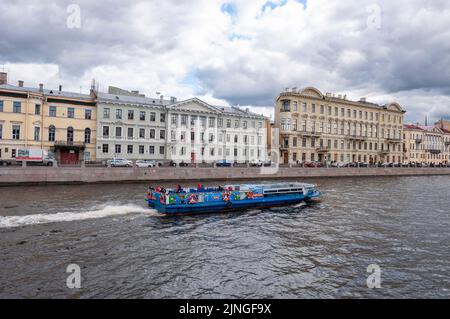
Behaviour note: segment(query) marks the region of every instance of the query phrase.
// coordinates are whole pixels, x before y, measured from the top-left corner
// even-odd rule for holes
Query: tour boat
[[[200,185],[195,189],[192,188],[184,189],[179,186],[175,189],[165,189],[161,187],[154,188],[149,187],[147,194],[147,199],[148,205],[161,213],[178,215],[179,214],[189,214],[215,212],[224,212],[257,208],[289,205],[312,201],[322,195],[313,184],[301,183],[278,183],[276,184],[262,184],[254,185],[250,184],[234,185],[227,185],[222,187],[206,188]]]

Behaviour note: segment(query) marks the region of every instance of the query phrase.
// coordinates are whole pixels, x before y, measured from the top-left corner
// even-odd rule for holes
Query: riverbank
[[[284,168],[200,168],[174,168],[170,167],[146,168],[134,168],[62,167],[55,168],[49,167],[29,167],[25,168],[17,167],[0,168],[0,186],[29,185],[62,184],[118,183],[124,183],[144,181],[173,182],[213,181],[240,180],[278,180],[312,178],[355,177],[392,176],[417,176],[450,175],[450,168]]]

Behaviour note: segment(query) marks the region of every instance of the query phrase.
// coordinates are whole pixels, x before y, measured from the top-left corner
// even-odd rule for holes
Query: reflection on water
[[[310,206],[301,205],[228,214],[214,214],[179,217],[163,217],[144,206],[145,184],[30,187],[0,188],[0,244],[2,253],[0,257],[0,297],[53,297],[204,298],[228,298],[400,297],[450,297],[450,257],[448,252],[450,221],[449,211],[450,179],[446,177],[403,177],[399,178],[360,178],[307,180],[316,183],[324,194],[321,202]],[[66,266],[72,263],[80,264],[82,275],[82,290],[71,290],[66,287]],[[371,290],[366,287],[367,267],[377,263],[382,269],[382,289]]]

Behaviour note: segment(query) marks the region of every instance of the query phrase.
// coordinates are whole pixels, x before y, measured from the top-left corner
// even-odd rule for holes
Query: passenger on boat
[[[204,189],[203,185],[200,183],[198,183],[197,187],[197,191],[203,191]]]
[[[176,188],[176,193],[180,193],[182,190],[182,189],[181,185],[178,184]]]

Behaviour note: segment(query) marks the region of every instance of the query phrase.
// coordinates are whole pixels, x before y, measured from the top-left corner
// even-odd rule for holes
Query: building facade
[[[435,126],[422,126],[419,124],[409,124],[404,126],[404,150],[405,154],[404,159],[404,163],[418,163],[432,165],[446,164],[450,163],[450,131],[441,127],[438,122]]]
[[[286,164],[290,163],[314,161],[325,162],[363,162],[371,164],[380,163],[403,163],[403,121],[405,112],[398,103],[393,103],[383,106],[367,102],[364,98],[359,101],[351,101],[342,95],[323,94],[316,88],[309,87],[301,90],[293,89],[288,89],[277,97],[275,109],[275,128],[280,129],[280,162]]]
[[[97,102],[98,102],[97,143],[97,159],[101,160],[108,159],[115,157],[126,158],[131,160],[146,159],[162,160],[166,159],[167,153],[167,116],[165,106],[172,102],[162,98],[154,99],[144,97],[137,92],[126,95],[110,94],[115,91],[109,90],[110,93],[98,93]]]
[[[89,95],[85,95],[62,91],[62,87],[57,90],[44,90],[43,85],[38,88],[25,87],[20,80],[17,86],[5,84],[0,85],[0,158],[9,160],[16,157],[18,149],[25,148],[38,148],[53,152],[59,164],[77,164],[84,160],[95,160],[96,130],[96,106],[95,99]]]
[[[221,160],[243,163],[258,160],[265,161],[267,153],[267,118],[235,107],[223,107],[213,106],[195,98],[171,104],[167,108],[168,130],[168,159],[176,162],[209,163]]]

